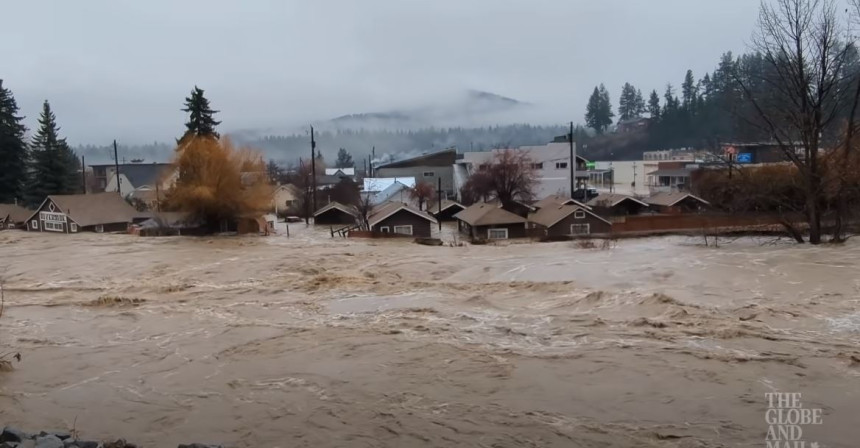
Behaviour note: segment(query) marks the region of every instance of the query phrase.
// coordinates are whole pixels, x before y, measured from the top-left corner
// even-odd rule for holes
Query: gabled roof
[[[407,204],[399,202],[395,202],[387,202],[375,208],[368,217],[368,224],[372,227],[388,218],[389,217],[401,211],[406,211],[429,221],[433,223],[437,223],[437,220],[427,212],[421,211]]]
[[[705,200],[686,192],[664,192],[656,194],[645,199],[646,202],[651,205],[665,206],[670,207],[688,198],[691,198],[706,205],[710,205],[710,203]]]
[[[25,222],[33,213],[33,211],[15,204],[0,204],[0,222],[8,217],[10,222],[16,223],[17,222]]]
[[[173,165],[169,163],[158,163],[142,164],[124,164],[119,166],[119,173],[125,176],[134,188],[137,188],[144,185],[155,185],[169,170],[173,168]]]
[[[525,223],[526,219],[520,216],[502,209],[499,205],[486,203],[477,203],[454,215],[454,218],[458,219],[472,226],[498,225],[507,224]]]
[[[345,168],[325,168],[325,175],[334,176],[355,176],[355,167],[347,167]]]
[[[555,195],[551,195],[544,198],[534,204],[534,208],[543,208],[548,206],[565,205],[569,205],[571,204],[580,206],[590,210],[589,206],[576,200],[564,195],[557,194]]]
[[[391,184],[383,190],[378,192],[374,194],[370,197],[370,203],[373,205],[378,205],[391,200],[398,194],[403,191],[410,189],[406,185],[398,181]]]
[[[614,193],[600,193],[598,196],[590,200],[587,204],[592,207],[613,207],[625,201],[632,201],[646,207],[648,206],[648,204],[631,196]]]
[[[144,216],[144,214],[136,210],[115,192],[104,192],[106,193],[66,195],[51,195],[46,198],[37,210],[41,209],[49,200],[63,213],[70,219],[82,227],[104,224],[121,223],[130,223],[136,218]],[[31,214],[28,221],[38,215],[38,211]]]
[[[335,201],[321,208],[314,213],[314,218],[322,214],[334,209],[350,215],[356,218],[359,214],[355,207],[350,205],[345,205]]]
[[[444,199],[442,203],[441,211],[440,209],[438,201],[430,201],[428,211],[433,214],[437,214],[448,209],[452,207],[456,207],[463,211],[466,207],[458,202],[452,200]]]
[[[378,192],[384,190],[396,182],[405,185],[406,187],[413,188],[415,187],[416,182],[414,177],[393,177],[391,178],[364,178],[363,183],[364,181],[363,190],[366,192]]]
[[[376,166],[375,169],[394,168],[415,167],[419,166],[450,167],[455,163],[457,155],[456,149],[452,148],[432,153],[424,154],[414,157],[391,162]]]
[[[589,208],[577,205],[567,204],[565,205],[550,206],[542,208],[535,213],[529,216],[529,220],[533,222],[547,227],[551,227],[567,217],[577,211],[582,211],[591,216],[607,223],[607,224],[611,224],[609,221],[593,213]]]
[[[275,189],[275,194],[279,191],[286,191],[290,193],[295,196],[299,196],[301,193],[301,189],[293,184],[289,183],[288,184],[284,184],[279,186]]]

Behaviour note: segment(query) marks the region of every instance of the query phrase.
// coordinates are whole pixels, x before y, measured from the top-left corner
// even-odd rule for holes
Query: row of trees
[[[67,194],[79,192],[83,185],[80,175],[81,167],[76,155],[59,133],[60,129],[48,101],[44,102],[39,121],[39,127],[28,143],[26,138],[27,130],[12,92],[4,86],[0,79],[0,168],[0,203],[10,203],[19,202],[33,206],[39,204],[46,196],[54,194]]]
[[[753,40],[755,53],[735,60],[725,55],[720,67],[705,85],[705,102],[700,102],[691,95],[689,104],[682,104],[685,110],[707,114],[712,103],[731,110],[760,135],[778,147],[788,163],[781,167],[743,171],[744,176],[727,182],[723,188],[714,178],[699,187],[727,209],[744,211],[763,209],[802,217],[811,243],[820,243],[828,224],[834,240],[843,240],[844,222],[858,206],[857,195],[860,179],[857,160],[860,147],[856,140],[858,129],[857,110],[860,103],[860,61],[855,40],[834,1],[829,0],[776,0],[761,6],[758,30]],[[850,21],[860,24],[860,0],[851,0]],[[799,242],[805,238],[796,226],[786,226]],[[660,120],[669,119],[664,109]],[[731,126],[726,123],[717,120],[717,125]]]

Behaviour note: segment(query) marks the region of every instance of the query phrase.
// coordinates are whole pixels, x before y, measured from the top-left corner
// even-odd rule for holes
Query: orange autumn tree
[[[188,213],[190,220],[202,222],[211,230],[215,230],[240,217],[258,215],[270,208],[273,191],[267,180],[266,166],[259,152],[246,148],[236,148],[229,139],[210,136],[183,137],[177,148],[174,163],[178,170],[178,177],[174,185],[168,192],[164,202],[164,209]]]

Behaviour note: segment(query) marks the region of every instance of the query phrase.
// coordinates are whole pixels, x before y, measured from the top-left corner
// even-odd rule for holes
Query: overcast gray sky
[[[583,120],[586,99],[596,84],[605,82],[615,102],[625,80],[646,92],[656,88],[661,94],[667,81],[679,86],[688,67],[698,76],[714,68],[722,51],[744,52],[755,23],[759,3],[754,0],[289,0],[80,0],[30,0],[4,2],[0,42],[0,77],[14,93],[30,128],[34,128],[42,100],[49,99],[70,143],[105,144],[115,137],[130,143],[168,141],[182,133],[182,101],[195,83],[204,89],[223,120],[222,130],[285,127],[350,113],[378,111],[418,105],[470,89],[485,90],[536,104],[543,114],[521,119],[554,123]]]

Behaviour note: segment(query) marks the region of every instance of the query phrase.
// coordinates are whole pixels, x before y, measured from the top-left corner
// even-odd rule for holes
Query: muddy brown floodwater
[[[86,438],[123,437],[151,448],[195,441],[245,447],[457,447],[658,447],[765,446],[767,392],[800,392],[804,408],[823,408],[823,424],[803,426],[803,440],[825,447],[854,447],[860,438],[860,240],[841,247],[802,247],[744,238],[714,249],[700,246],[697,239],[681,237],[622,241],[612,250],[582,250],[569,243],[429,248],[405,242],[336,239],[296,226],[292,237],[160,238],[86,234],[66,236],[0,231],[0,258],[6,269],[6,314],[0,321],[0,351],[17,350],[24,356],[15,371],[0,374],[0,422],[31,429],[76,429]]]

